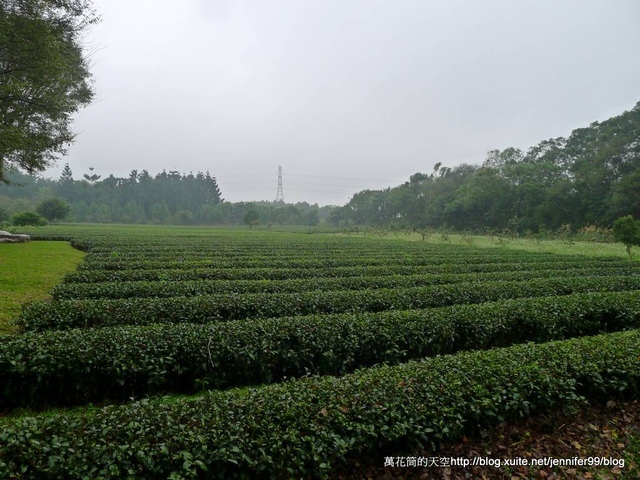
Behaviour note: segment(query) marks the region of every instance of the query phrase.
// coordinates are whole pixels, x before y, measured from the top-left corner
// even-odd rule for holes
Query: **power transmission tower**
[[[283,202],[284,204],[284,199],[282,183],[282,167],[278,165],[278,185],[277,189],[276,202]]]

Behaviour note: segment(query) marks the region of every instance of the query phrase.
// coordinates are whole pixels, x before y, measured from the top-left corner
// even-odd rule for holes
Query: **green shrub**
[[[71,207],[64,199],[55,197],[44,200],[37,205],[36,208],[37,213],[47,220],[50,221],[61,220],[68,216],[71,211]]]
[[[266,252],[261,255],[256,253],[235,256],[214,254],[205,250],[197,253],[187,252],[146,253],[138,252],[119,252],[115,258],[110,254],[118,249],[114,247],[111,252],[99,254],[90,253],[80,268],[85,270],[162,269],[224,268],[228,269],[249,268],[266,268],[277,269],[286,268],[319,269],[372,266],[412,266],[446,268],[453,273],[463,269],[482,264],[500,265],[510,264],[515,265],[525,262],[556,262],[569,259],[552,255],[534,254],[501,254],[497,253],[474,255],[448,255],[436,256],[424,255],[420,256],[385,253],[379,255],[369,252],[365,254],[347,255],[342,254],[329,257],[318,255],[298,255],[294,249],[279,255]],[[618,262],[615,258],[602,258],[596,260],[602,262]],[[584,258],[572,258],[572,262],[584,261]]]
[[[456,304],[469,304],[529,297],[603,291],[620,291],[640,289],[640,276],[629,275],[625,276],[607,276],[533,279],[523,282],[498,281],[490,282],[468,282],[423,287],[345,291],[315,291],[292,293],[219,294],[190,297],[62,300],[34,302],[25,306],[18,322],[23,331],[41,331],[49,329],[59,329],[97,327],[120,325],[147,325],[155,323],[207,323],[242,319],[353,312],[374,312],[438,307]]]
[[[585,402],[637,397],[640,393],[640,330],[558,342],[519,345],[509,348],[436,357],[393,367],[380,366],[341,377],[312,377],[264,387],[209,392],[198,397],[145,400],[121,406],[52,412],[38,417],[0,418],[0,475],[6,478],[225,478],[328,478],[333,466],[364,453],[382,455],[392,447],[413,448],[419,444],[436,451],[437,445],[507,422],[550,410],[574,410]]]
[[[42,226],[47,224],[46,220],[38,214],[34,212],[21,212],[13,215],[12,219],[12,223],[17,226]]]
[[[162,298],[178,296],[191,296],[227,293],[247,294],[252,293],[290,293],[310,291],[355,290],[390,288],[406,288],[478,281],[477,273],[435,275],[426,274],[408,275],[363,276],[317,278],[287,279],[278,281],[268,280],[185,280],[129,281],[90,283],[66,283],[56,286],[51,293],[54,299],[85,299]],[[591,267],[542,270],[490,272],[483,273],[483,281],[522,281],[541,278],[610,275],[619,275],[636,271],[628,263],[622,267]]]
[[[119,270],[84,269],[65,275],[64,283],[82,283],[148,281],[228,280],[282,280],[320,278],[336,278],[399,275],[449,275],[480,274],[506,272],[535,272],[556,269],[611,268],[629,269],[629,261],[593,258],[587,261],[578,257],[570,261],[549,261],[506,263],[481,263],[469,265],[444,264],[436,265],[374,265],[316,268],[276,268],[260,267],[248,268],[244,267],[224,268],[194,266],[188,263],[176,268],[151,269],[147,268],[130,268],[125,265]]]
[[[0,207],[0,225],[4,224],[8,224],[11,217],[9,211],[2,207]]]
[[[134,396],[171,392],[188,393],[203,389],[269,383],[309,374],[342,375],[359,368],[381,363],[395,364],[411,359],[466,350],[496,348],[529,341],[543,342],[640,326],[640,291],[617,293],[598,293],[513,300],[477,305],[457,305],[436,309],[382,312],[375,314],[349,314],[251,320],[204,325],[170,324],[135,327],[131,326],[41,333],[0,338],[0,409],[19,407],[65,406],[109,399],[121,401]]]

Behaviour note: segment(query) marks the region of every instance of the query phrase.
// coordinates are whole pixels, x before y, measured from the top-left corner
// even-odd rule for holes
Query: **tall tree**
[[[99,21],[89,0],[3,0],[0,4],[0,181],[7,183],[6,167],[20,168],[30,173],[42,171],[54,161],[58,154],[63,154],[74,137],[71,128],[71,116],[83,106],[89,104],[93,96],[87,61],[83,53],[82,36],[88,27]]]
[[[36,206],[36,212],[49,221],[62,220],[71,212],[71,206],[67,202],[60,198],[55,197],[44,200]]]
[[[624,244],[631,260],[632,256],[631,250],[632,246],[640,246],[640,222],[636,220],[630,215],[614,220],[613,227],[614,238],[619,242]]]
[[[94,167],[89,167],[91,174],[84,174],[83,176],[85,180],[86,180],[92,184],[99,180],[101,177],[101,175],[96,175],[98,174],[93,173]]]
[[[61,173],[61,175],[59,179],[59,183],[63,185],[65,185],[73,182],[73,174],[71,169],[68,163],[66,163]]]

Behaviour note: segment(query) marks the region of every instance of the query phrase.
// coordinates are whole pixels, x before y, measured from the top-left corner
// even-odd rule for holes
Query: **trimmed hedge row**
[[[299,238],[295,241],[285,240],[281,234],[258,238],[245,237],[236,233],[231,237],[208,236],[202,237],[135,237],[116,235],[108,238],[90,237],[83,237],[91,240],[91,252],[100,255],[109,255],[114,251],[124,255],[140,254],[145,255],[151,252],[166,253],[177,252],[207,251],[215,255],[222,251],[233,255],[243,253],[251,255],[261,250],[276,255],[294,252],[320,254],[333,253],[343,256],[345,252],[359,254],[366,252],[411,255],[441,256],[446,255],[486,255],[495,256],[504,255],[516,257],[540,255],[547,256],[556,254],[506,249],[487,249],[471,247],[466,245],[454,245],[438,243],[388,242],[366,239],[338,239],[325,236],[317,238],[309,237]]]
[[[30,235],[31,240],[36,241],[72,241],[73,237],[72,235],[66,234],[47,233],[45,234],[41,233],[37,233],[31,232]]]
[[[215,280],[283,280],[301,278],[321,278],[367,276],[383,276],[394,275],[483,273],[509,271],[541,271],[551,269],[602,268],[620,269],[623,274],[640,273],[640,269],[629,264],[627,260],[616,262],[594,262],[582,260],[569,261],[496,263],[480,263],[472,265],[441,264],[431,265],[392,265],[313,268],[200,268],[135,269],[111,270],[85,270],[68,273],[64,278],[64,283],[86,283],[140,281],[181,281],[202,279]]]
[[[601,291],[623,291],[640,289],[640,276],[600,276],[584,278],[554,278],[534,279],[523,282],[465,282],[453,284],[399,289],[391,289],[263,294],[225,294],[191,297],[70,300],[36,301],[24,306],[18,324],[22,331],[33,331],[117,325],[139,325],[157,323],[207,323],[224,320],[351,312],[375,312],[387,310],[399,310],[434,307],[458,304],[505,300],[512,298],[531,297]]]
[[[304,253],[339,253],[348,250],[362,253],[362,244],[353,241],[329,242],[323,241],[319,243],[306,240],[294,243],[289,242],[285,243],[273,238],[271,242],[262,240],[258,242],[245,243],[239,242],[224,243],[220,237],[205,237],[200,239],[192,237],[187,240],[183,237],[175,238],[174,242],[160,241],[156,238],[137,239],[131,243],[127,242],[128,238],[116,237],[116,239],[101,243],[95,243],[92,248],[92,253],[110,255],[114,250],[121,254],[127,255],[136,254],[147,254],[152,252],[167,253],[174,253],[198,251],[207,251],[215,255],[219,253],[238,254],[253,254],[258,249],[265,250],[275,254],[294,251]],[[383,244],[372,245],[372,249],[384,249],[389,251],[400,250],[396,247],[390,249]],[[407,248],[402,250],[411,252],[418,249]]]
[[[0,338],[0,409],[19,407],[68,406],[111,399],[121,401],[133,397],[167,392],[190,393],[205,388],[218,388],[276,382],[286,378],[314,374],[342,375],[353,370],[383,362],[398,363],[411,359],[472,349],[485,349],[529,341],[542,342],[623,329],[640,327],[640,291],[617,293],[599,293],[514,300],[476,305],[458,305],[436,309],[385,312],[376,314],[351,314],[241,321],[208,325],[156,325],[148,327],[122,327],[42,333]]]
[[[478,281],[478,273],[463,273],[465,274],[421,275],[390,275],[382,276],[293,279],[277,281],[269,280],[206,280],[135,282],[110,282],[83,284],[77,283],[60,284],[54,287],[51,294],[54,299],[74,299],[161,298],[180,296],[190,296],[229,293],[243,294],[254,293],[289,293],[318,290],[324,291],[339,290],[357,290],[387,288],[405,288]],[[488,272],[483,275],[483,281],[522,281],[534,278],[620,275],[625,271],[619,268],[597,268],[591,268],[532,271]]]
[[[355,257],[348,255],[338,257],[334,256],[303,258],[296,257],[295,250],[286,255],[259,257],[252,255],[229,259],[224,257],[198,260],[173,258],[157,259],[150,257],[117,259],[87,256],[84,262],[79,266],[79,270],[161,269],[174,268],[277,268],[326,268],[330,267],[402,265],[470,265],[486,263],[513,263],[526,261],[547,262],[562,261],[557,255],[547,254],[521,253],[509,255],[504,252],[497,252],[493,255],[486,253],[477,255],[463,254],[455,256],[444,254],[435,257],[427,253],[420,255],[392,255],[383,250],[377,255],[369,252],[365,255]],[[624,259],[605,257],[591,259],[579,258],[568,260],[564,257],[566,261],[586,262],[604,264],[624,264]]]
[[[417,443],[434,446],[443,441],[451,441],[482,428],[552,409],[574,409],[586,399],[637,398],[640,393],[640,331],[635,331],[542,344],[527,344],[501,349],[437,357],[393,367],[370,368],[341,378],[327,377],[307,378],[270,386],[209,393],[193,398],[135,402],[127,405],[75,411],[52,412],[45,416],[0,419],[0,475],[5,478],[41,479],[68,478],[243,478],[260,476],[265,478],[328,477],[333,467],[353,456],[400,446],[410,448]]]
[[[165,262],[170,261],[201,261],[205,259],[217,260],[222,259],[240,262],[250,261],[267,263],[273,260],[295,258],[301,260],[321,260],[328,259],[333,261],[352,260],[366,260],[382,256],[390,260],[401,260],[406,262],[430,260],[436,263],[455,263],[480,259],[503,259],[528,261],[537,258],[541,261],[549,261],[558,257],[550,253],[486,251],[472,250],[445,251],[441,252],[436,249],[424,249],[418,250],[383,248],[365,248],[361,245],[344,245],[337,249],[301,248],[272,249],[270,245],[256,245],[250,249],[240,251],[223,248],[216,244],[210,244],[206,246],[188,245],[176,250],[159,250],[142,248],[138,250],[122,250],[116,242],[110,250],[100,251],[91,250],[88,261],[95,265],[139,261]]]

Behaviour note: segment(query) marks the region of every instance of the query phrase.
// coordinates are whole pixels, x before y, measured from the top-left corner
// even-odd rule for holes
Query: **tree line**
[[[640,217],[640,104],[618,116],[573,131],[569,137],[544,140],[525,152],[517,148],[490,151],[481,165],[436,166],[431,173],[415,173],[405,184],[381,190],[366,190],[356,193],[345,206],[332,208],[302,203],[293,206],[271,202],[230,204],[222,200],[215,178],[208,173],[184,174],[173,171],[152,176],[146,171],[132,171],[129,178],[101,177],[93,173],[84,175],[84,180],[74,180],[68,165],[60,180],[48,180],[26,175],[42,172],[64,153],[74,137],[71,127],[72,115],[91,102],[94,95],[88,61],[81,42],[89,27],[101,21],[90,0],[6,0],[0,3],[0,223],[16,213],[34,211],[38,205],[43,213],[52,210],[41,203],[55,196],[64,199],[71,206],[68,219],[78,221],[142,223],[294,223],[310,225],[326,215],[332,225],[368,225],[413,228],[440,228],[464,231],[485,231],[536,232],[566,228],[576,230],[585,226],[610,227],[618,217]],[[8,182],[25,185],[21,191],[3,184]]]
[[[71,210],[67,219],[72,221],[173,224],[287,224],[314,225],[324,219],[335,226],[367,225],[400,228],[429,228],[459,231],[533,233],[563,229],[577,230],[587,226],[610,228],[616,219],[628,215],[640,219],[640,101],[633,109],[611,119],[574,130],[568,138],[561,137],[542,141],[525,152],[517,148],[490,151],[482,164],[447,167],[437,163],[431,173],[415,173],[405,184],[381,190],[366,190],[356,193],[346,205],[339,207],[320,207],[303,202],[293,205],[280,202],[224,202],[215,178],[208,172],[182,174],[176,171],[162,172],[152,177],[146,170],[132,170],[128,178],[118,178],[111,175],[104,179],[91,172],[81,180],[75,180],[67,164],[58,180],[39,178],[14,171],[8,175],[10,185],[0,185],[0,222],[18,212],[35,210],[37,204],[51,197],[60,197],[70,204]]]
[[[201,172],[184,174],[176,171],[163,171],[153,176],[146,170],[132,170],[128,177],[121,178],[110,175],[103,179],[92,171],[79,180],[74,179],[72,169],[66,164],[59,179],[48,179],[12,171],[7,174],[8,184],[0,184],[0,222],[9,221],[17,214],[36,211],[49,220],[104,223],[201,224],[215,225],[220,224],[281,224],[314,226],[327,216],[330,208],[306,203],[286,204],[282,202],[241,202],[233,203],[224,201],[215,177],[208,172]],[[59,205],[51,200],[60,200],[68,205],[68,210]],[[35,217],[24,217],[33,222]]]
[[[356,193],[346,205],[333,211],[329,219],[335,224],[394,226],[420,228],[444,228],[461,231],[491,231],[532,232],[570,228],[576,230],[586,226],[609,228],[617,218],[628,215],[640,219],[640,101],[633,109],[611,119],[574,130],[568,138],[561,137],[542,141],[525,152],[517,148],[490,151],[481,165],[464,164],[448,168],[438,163],[430,174],[416,173],[402,185],[381,190],[366,190]]]

